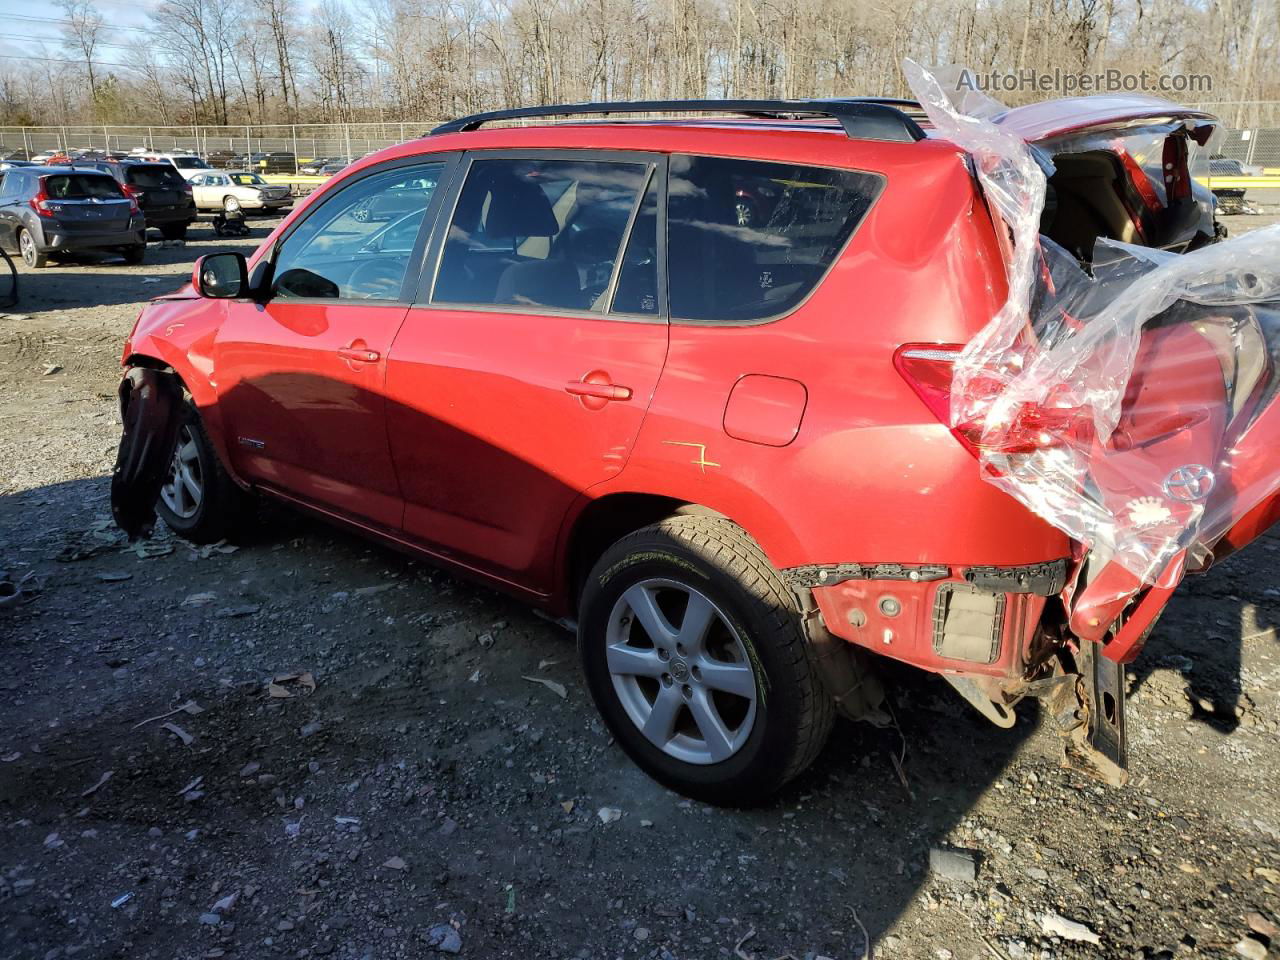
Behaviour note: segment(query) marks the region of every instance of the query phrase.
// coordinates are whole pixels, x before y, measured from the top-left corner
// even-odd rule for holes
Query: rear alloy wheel
[[[18,234],[19,248],[23,261],[29,268],[36,269],[45,267],[48,262],[47,255],[39,251],[31,234],[27,229],[21,229]]]
[[[244,516],[251,511],[252,499],[234,483],[223,467],[194,407],[188,402],[181,413],[182,420],[169,470],[156,503],[157,513],[175,533],[193,542],[208,543],[224,539],[235,532]]]
[[[826,741],[835,714],[811,663],[791,591],[754,541],[740,527],[722,518],[677,516],[627,536],[610,548],[592,570],[584,589],[579,630],[579,648],[588,685],[600,713],[628,755],[652,777],[683,794],[712,803],[742,805],[762,801],[812,763]]]

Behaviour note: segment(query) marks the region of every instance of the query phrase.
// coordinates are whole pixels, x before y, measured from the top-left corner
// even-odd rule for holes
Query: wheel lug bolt
[[[666,674],[664,673],[661,678],[663,684],[668,687],[672,685],[673,679],[670,674]]]
[[[670,653],[665,649],[660,648],[658,651],[659,658],[665,661],[670,659]]]
[[[682,688],[682,695],[687,699],[691,697],[693,692],[691,687],[686,683]]]

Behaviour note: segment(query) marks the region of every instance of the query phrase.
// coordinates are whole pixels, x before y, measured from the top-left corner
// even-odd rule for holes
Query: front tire
[[[223,202],[223,209],[225,214],[229,216],[235,216],[240,213],[242,206],[238,198],[234,196],[225,196]]]
[[[176,534],[195,543],[213,543],[227,538],[235,533],[252,506],[250,497],[227,474],[194,406],[189,401],[183,405],[177,443],[167,476],[156,504],[157,513]]]
[[[825,744],[835,713],[810,660],[793,595],[753,539],[730,520],[680,515],[630,534],[606,551],[587,578],[581,609],[578,646],[588,686],[603,718],[627,754],[654,779],[687,796],[712,803],[737,806],[761,802],[810,765]]]
[[[30,269],[39,269],[48,265],[48,256],[39,250],[30,232],[25,229],[20,229],[18,235],[19,249],[24,262]]]

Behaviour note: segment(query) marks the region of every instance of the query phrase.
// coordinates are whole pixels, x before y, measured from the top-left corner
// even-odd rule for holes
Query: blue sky
[[[21,67],[23,57],[71,58],[61,47],[64,12],[53,3],[31,3],[18,0],[0,0],[0,58],[0,64],[6,68]],[[95,0],[95,6],[109,27],[104,36],[104,45],[94,60],[106,63],[127,64],[127,52],[123,47],[130,41],[145,35],[145,12],[157,6],[157,0]],[[41,66],[37,60],[30,66]]]

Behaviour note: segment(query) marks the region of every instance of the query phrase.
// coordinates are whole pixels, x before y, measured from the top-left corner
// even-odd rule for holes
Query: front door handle
[[[364,346],[360,346],[352,345],[347,347],[339,348],[337,352],[340,357],[347,360],[370,363],[378,361],[380,357],[379,353]]]

